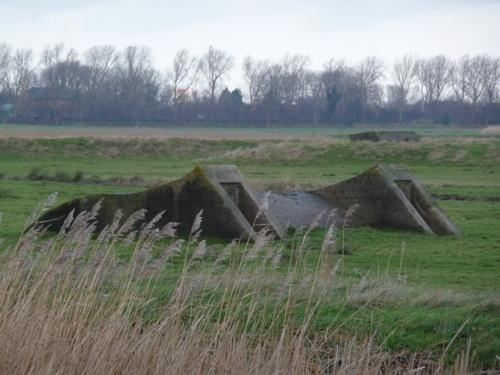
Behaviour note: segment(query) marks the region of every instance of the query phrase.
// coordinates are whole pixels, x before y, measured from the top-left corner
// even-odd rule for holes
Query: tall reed
[[[283,248],[271,240],[267,231],[263,231],[254,243],[235,241],[223,247],[213,247],[200,238],[202,215],[198,215],[188,240],[175,237],[175,222],[160,226],[161,214],[148,223],[141,225],[145,212],[139,211],[127,218],[118,210],[112,224],[96,234],[95,220],[100,206],[68,218],[58,234],[50,235],[36,222],[45,204],[31,218],[17,244],[5,252],[0,267],[0,374],[370,374],[374,373],[395,374],[467,373],[469,363],[467,349],[453,367],[445,369],[442,362],[424,362],[417,355],[387,354],[369,338],[348,338],[335,334],[335,326],[320,332],[311,329],[318,307],[326,296],[324,286],[335,282],[340,261],[333,251],[336,227],[332,225],[327,232],[316,269],[312,274],[304,271],[304,251],[310,229],[302,236],[292,240],[291,256],[283,258]],[[297,311],[302,319],[297,323]],[[127,258],[119,254],[132,254]]]

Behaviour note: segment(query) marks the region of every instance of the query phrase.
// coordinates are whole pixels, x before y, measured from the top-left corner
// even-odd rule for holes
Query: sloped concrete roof
[[[343,182],[313,192],[322,196],[333,205],[341,209],[346,210],[355,204],[359,205],[353,215],[353,221],[361,225],[368,225],[378,227],[390,227],[439,235],[458,235],[458,229],[442,210],[416,177],[407,170],[401,167],[393,165],[376,165],[359,175]]]
[[[267,228],[275,233],[279,237],[283,237],[283,231],[280,225],[267,213],[261,210],[252,192],[235,166],[209,166],[205,167],[196,167],[187,175],[180,179],[142,192],[125,194],[100,194],[83,197],[63,204],[49,211],[39,221],[48,225],[50,230],[58,230],[71,210],[75,210],[75,214],[89,210],[100,200],[102,205],[97,218],[97,225],[99,230],[112,222],[117,209],[122,209],[126,217],[141,209],[147,209],[146,220],[150,220],[160,212],[166,211],[158,225],[174,222],[180,223],[178,229],[181,234],[188,234],[197,214],[203,209],[202,233],[207,236],[223,238],[253,238],[259,230]]]

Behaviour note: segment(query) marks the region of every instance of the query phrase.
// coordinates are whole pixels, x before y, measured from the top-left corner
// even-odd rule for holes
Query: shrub
[[[71,179],[69,175],[66,172],[62,171],[57,171],[52,179],[56,181],[62,182],[66,182],[71,181]],[[46,179],[51,179],[50,176],[47,176]]]
[[[47,178],[47,174],[39,168],[37,167],[33,167],[27,175],[26,178],[29,180],[42,180]]]
[[[73,182],[78,182],[82,181],[84,176],[84,172],[80,170],[77,170],[74,175],[73,180]]]

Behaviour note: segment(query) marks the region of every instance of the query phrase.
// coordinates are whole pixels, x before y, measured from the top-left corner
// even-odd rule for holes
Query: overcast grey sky
[[[488,0],[351,0],[347,1],[327,0],[220,0],[204,1],[180,0],[176,1],[136,0],[0,0],[0,39],[16,47],[31,47],[38,53],[47,45],[62,42],[81,51],[95,44],[109,44],[121,47],[134,44],[151,46],[153,52],[155,67],[162,69],[168,65],[177,49],[186,48],[199,56],[211,45],[229,52],[235,59],[238,66],[245,55],[276,60],[289,53],[310,55],[312,67],[320,67],[326,59],[343,57],[350,62],[355,62],[368,55],[376,55],[388,62],[407,52],[423,56],[442,53],[454,58],[466,53],[475,54],[485,53],[500,56],[500,1]]]

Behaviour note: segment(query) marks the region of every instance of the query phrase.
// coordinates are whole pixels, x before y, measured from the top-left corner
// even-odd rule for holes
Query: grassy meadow
[[[135,191],[180,177],[199,164],[236,164],[255,190],[310,188],[335,183],[356,175],[378,163],[403,164],[416,174],[462,231],[459,237],[436,237],[387,229],[353,228],[313,229],[309,232],[292,233],[280,242],[264,238],[260,244],[230,244],[198,234],[183,241],[176,255],[155,269],[154,288],[144,280],[136,280],[136,289],[116,292],[117,305],[127,296],[124,310],[116,309],[100,317],[112,327],[111,316],[132,309],[134,320],[140,315],[142,329],[152,335],[148,324],[161,325],[164,311],[171,309],[183,317],[164,325],[170,329],[160,335],[178,334],[185,322],[202,322],[202,335],[209,335],[214,326],[224,323],[240,346],[232,347],[232,367],[254,358],[263,374],[293,363],[289,373],[329,373],[322,361],[333,356],[326,348],[337,348],[346,355],[344,373],[351,373],[357,365],[347,359],[361,354],[375,359],[364,370],[390,373],[389,369],[431,371],[453,370],[465,349],[469,363],[462,366],[493,371],[500,368],[500,140],[498,134],[487,134],[475,129],[417,128],[423,139],[420,143],[351,143],[345,138],[353,129],[169,129],[131,129],[57,128],[0,126],[0,225],[1,251],[7,259],[14,249],[38,260],[42,242],[55,253],[75,245],[67,235],[56,241],[48,234],[34,232],[28,240],[18,241],[24,226],[34,209],[56,191],[59,203],[85,194]],[[117,267],[133,264],[140,248],[103,240],[104,248],[116,254]],[[176,239],[155,237],[147,247],[153,264]],[[73,280],[66,278],[58,304],[68,295],[92,301],[103,288],[120,289],[104,282],[92,286],[92,297],[62,292]],[[129,337],[121,331],[118,342],[125,348],[127,340],[138,340],[143,344],[136,353],[150,349],[140,338],[142,331],[133,330]],[[99,238],[86,238],[81,227],[85,251],[94,255]],[[21,280],[24,271],[20,268],[9,283],[0,284],[0,295]],[[185,353],[185,367],[204,351],[202,339],[189,355]],[[278,352],[257,351],[263,340],[279,348]],[[0,332],[9,325],[21,324],[13,318],[0,319]],[[33,271],[34,285],[54,282]],[[149,300],[142,306],[136,293],[147,290]],[[214,353],[227,353],[227,347],[217,344]],[[88,325],[97,317],[85,310]],[[51,311],[43,316],[62,319],[58,313]],[[171,343],[181,352],[186,342]],[[44,327],[32,326],[32,332],[42,332]],[[9,355],[0,349],[0,362]],[[79,255],[86,263],[92,255]],[[297,353],[298,357],[288,358],[289,351]],[[47,260],[46,268],[58,264]]]

